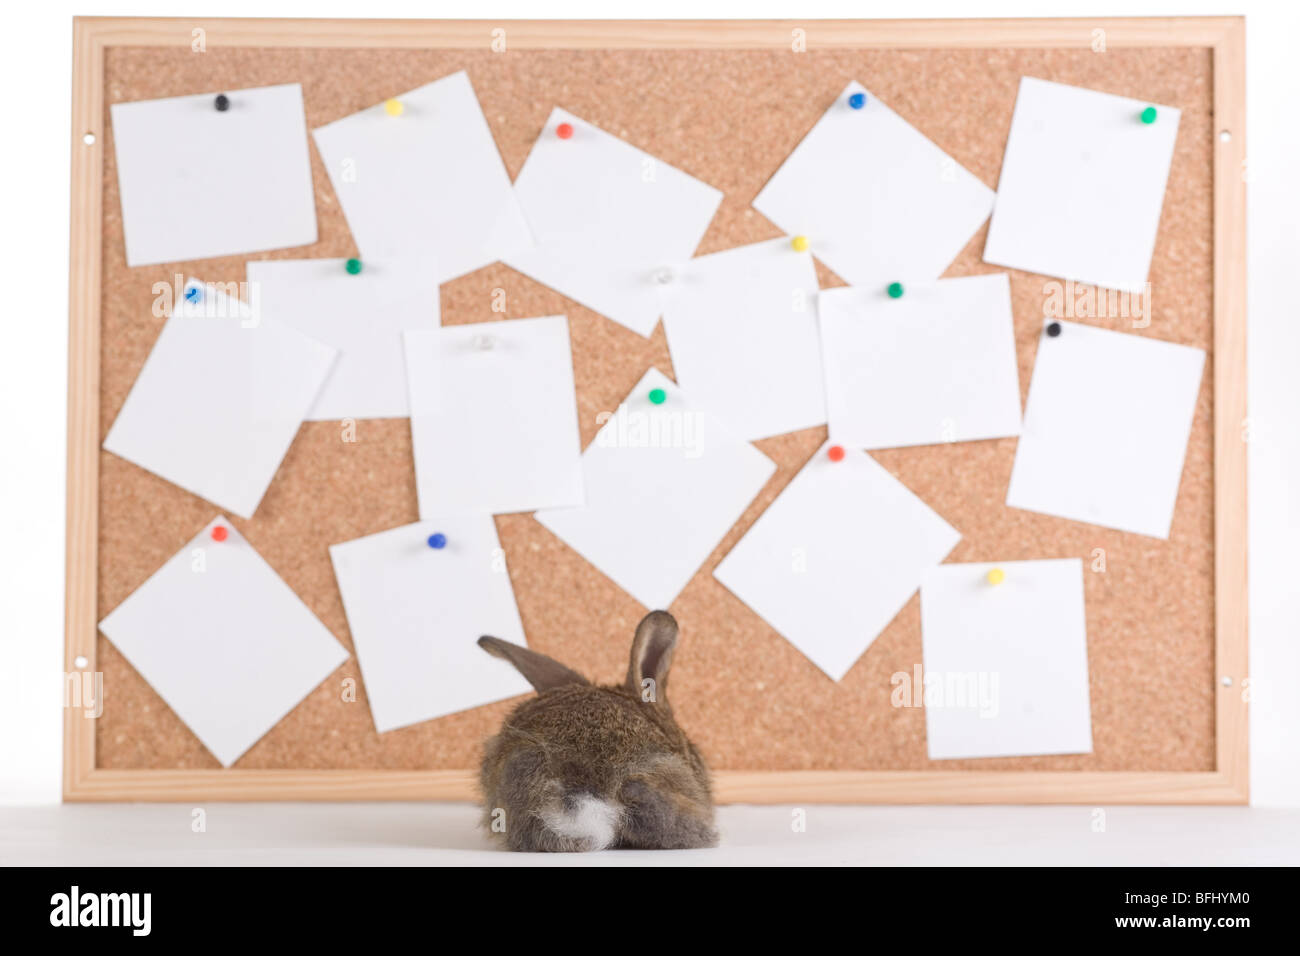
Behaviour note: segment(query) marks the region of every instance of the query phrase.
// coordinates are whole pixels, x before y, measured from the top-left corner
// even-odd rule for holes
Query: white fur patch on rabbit
[[[623,811],[616,805],[591,795],[583,794],[569,799],[570,809],[559,807],[550,808],[542,813],[542,821],[553,833],[562,838],[573,841],[584,851],[595,851],[605,849],[614,843]]]

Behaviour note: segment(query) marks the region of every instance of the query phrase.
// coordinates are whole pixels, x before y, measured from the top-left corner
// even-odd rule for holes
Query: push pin
[[[200,286],[196,285],[191,285],[186,288],[184,295],[185,301],[189,303],[196,303],[200,301],[202,297],[202,290]]]
[[[362,270],[362,263],[360,259],[354,258],[349,258],[345,264],[345,269],[348,274],[353,275],[359,274]]]
[[[865,94],[860,92],[854,92],[848,99],[848,103],[851,108],[855,110],[860,110],[865,106],[866,100]]]
[[[1046,334],[1050,337],[1056,337],[1060,335],[1062,331],[1061,323],[1053,321],[1046,326]]]
[[[490,351],[494,349],[495,345],[495,340],[493,336],[489,334],[479,334],[473,337],[473,344],[476,349],[480,351]]]
[[[993,568],[988,571],[986,575],[986,579],[989,584],[995,586],[1001,584],[1005,578],[1005,572],[1000,568]]]
[[[215,97],[214,104],[216,110],[220,112],[228,111],[230,104],[229,98],[224,94],[220,94]]]
[[[654,275],[654,280],[657,285],[667,285],[672,283],[674,279],[674,274],[672,269],[665,267],[657,271]]]
[[[1143,124],[1151,125],[1157,120],[1157,109],[1153,106],[1148,106],[1140,112],[1140,119]]]
[[[803,252],[807,250],[809,246],[809,242],[806,236],[802,235],[797,235],[791,241],[791,246],[795,252]]]
[[[574,134],[574,129],[572,125],[566,122],[559,124],[556,128],[556,134],[561,140],[569,140]]]
[[[223,525],[217,525],[211,529],[211,537],[214,541],[221,542],[225,541],[228,536],[228,531]]]
[[[666,401],[666,391],[660,388],[656,388],[651,390],[648,394],[649,401],[653,404],[660,405]]]
[[[902,297],[904,293],[904,288],[902,284],[898,282],[892,282],[887,288],[887,293],[890,298],[897,299]]]
[[[447,541],[446,536],[441,533],[434,533],[428,537],[427,542],[428,546],[433,549],[438,550],[445,548]]]
[[[828,449],[827,454],[828,458],[833,462],[841,462],[845,457],[845,450],[842,446],[834,445]]]
[[[390,98],[384,102],[384,109],[387,114],[392,117],[397,117],[402,115],[404,111],[404,106],[401,101],[395,98]]]

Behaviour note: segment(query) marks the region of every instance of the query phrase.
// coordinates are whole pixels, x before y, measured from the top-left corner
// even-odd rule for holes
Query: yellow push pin
[[[986,579],[990,585],[997,585],[1003,582],[1005,578],[1005,572],[1000,568],[994,568],[987,571]]]
[[[404,106],[398,99],[390,98],[385,102],[384,107],[385,111],[389,116],[396,117],[401,115],[404,111]]]
[[[791,241],[791,245],[794,251],[799,252],[807,251],[809,244],[807,237],[803,235],[797,235]]]

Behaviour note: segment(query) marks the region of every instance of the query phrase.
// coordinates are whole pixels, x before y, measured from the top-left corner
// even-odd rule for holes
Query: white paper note
[[[700,405],[713,411],[742,438],[755,440],[826,423],[825,389],[817,325],[818,280],[810,253],[794,251],[788,239],[776,239],[693,259],[678,269],[666,291],[663,317],[675,372],[681,384]]]
[[[1141,292],[1146,284],[1180,117],[1179,109],[1022,76],[1000,175],[997,198],[984,252],[986,262],[1124,291]],[[1154,123],[1142,123],[1141,113],[1151,105],[1157,110]]]
[[[994,192],[858,83],[850,83],[753,201],[753,206],[790,235],[806,235],[814,255],[850,284],[882,289],[890,283],[935,279],[944,271],[990,214]],[[863,96],[861,109],[853,109],[854,96]]]
[[[1205,357],[1202,349],[1061,321],[1059,336],[1041,336],[1006,503],[1010,506],[1160,538],[1169,534]]]
[[[301,85],[297,83],[224,92],[229,105],[223,112],[214,106],[219,92],[111,105],[111,119],[121,197],[127,264],[131,266],[212,258],[311,244],[317,240],[317,224]]]
[[[225,520],[217,517],[106,617],[98,626],[161,697],[224,766],[230,766],[348,657],[346,650],[240,534]],[[222,542],[212,539],[212,529],[220,527],[227,536]]]
[[[851,287],[826,290],[820,295],[819,310],[825,363],[831,440],[850,447],[873,448],[931,444],[1012,436],[1020,433],[1020,397],[1009,282],[1005,274],[947,279],[907,285],[901,298],[891,298],[882,288]]]
[[[251,518],[336,359],[336,351],[210,285],[191,280],[185,286],[105,440],[103,448],[239,516]]]
[[[256,297],[265,313],[340,351],[338,360],[306,417],[310,420],[364,419],[405,417],[410,413],[401,333],[407,329],[435,329],[439,327],[439,289],[433,268],[418,259],[366,260],[358,274],[348,274],[345,259],[251,261],[246,265],[251,296]]]
[[[515,189],[537,245],[504,258],[511,267],[643,335],[649,335],[661,315],[661,285],[665,276],[693,255],[723,196],[718,190],[559,108],[552,112],[516,180]],[[567,140],[556,134],[563,123],[573,130]]]
[[[438,330],[405,332],[406,363],[411,397],[411,421],[420,516],[461,512],[500,514],[583,503],[582,473],[572,364],[567,317],[552,316],[452,326]]]
[[[444,282],[504,258],[509,252],[530,246],[531,240],[504,165],[465,70],[394,97],[401,105],[401,115],[391,116],[382,102],[312,132],[362,258],[382,259],[428,255],[435,265],[437,281]]]
[[[752,445],[745,443],[659,371],[651,368],[602,428],[581,458],[587,497],[585,507],[538,512],[538,520],[648,609],[667,609],[775,471],[775,465]]]
[[[1013,562],[947,564],[930,569],[921,588],[921,602],[927,748],[930,759],[1091,753],[1092,744],[1082,563],[1078,558]],[[1004,573],[1000,584],[991,584],[986,575],[996,567]]]
[[[491,635],[523,646],[526,642],[493,519],[486,515],[454,515],[412,524],[331,546],[330,553],[376,729],[380,733],[529,692],[532,686],[513,668],[505,667],[476,645],[480,635]],[[427,542],[432,535],[442,535],[443,546],[435,549]]]
[[[833,680],[839,681],[917,590],[926,571],[943,560],[960,539],[960,534],[866,453],[849,449],[839,462],[828,457],[828,442],[811,459],[715,569],[714,576]]]

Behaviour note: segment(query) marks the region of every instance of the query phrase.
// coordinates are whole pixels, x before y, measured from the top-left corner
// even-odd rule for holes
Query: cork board
[[[110,103],[289,82],[301,82],[310,129],[464,68],[512,178],[556,104],[572,111],[723,191],[725,198],[698,252],[717,251],[781,234],[749,203],[849,79],[857,79],[993,189],[1022,74],[1177,106],[1183,112],[1149,278],[1150,327],[1099,315],[1083,322],[1203,348],[1208,354],[1171,531],[1167,542],[1008,508],[1004,503],[1016,439],[872,452],[873,456],[964,535],[948,561],[1084,558],[1094,752],[1090,755],[929,762],[922,708],[891,705],[891,676],[921,662],[919,601],[915,595],[839,684],[829,679],[713,578],[712,570],[826,438],[823,427],[757,442],[779,469],[671,607],[684,633],[673,671],[677,718],[724,777],[731,771],[1215,773],[1216,749],[1216,56],[1212,45],[790,49],[103,45],[95,621],[108,614],[210,519],[219,509],[99,448],[163,324],[151,314],[154,284],[183,273],[219,283],[244,280],[247,259],[358,255],[314,143],[311,150],[320,241],[310,247],[129,270],[126,266],[109,108]],[[94,668],[104,675],[103,713],[94,723],[92,770],[234,772],[238,771],[467,771],[476,765],[482,739],[495,732],[509,701],[377,735],[354,656],[226,771],[107,639],[94,643]],[[408,421],[357,422],[354,442],[337,422],[305,422],[253,519],[232,522],[344,645],[353,647],[326,546],[418,519]],[[529,644],[602,681],[622,676],[630,636],[644,609],[527,514],[496,519]],[[447,326],[503,318],[491,311],[494,290],[505,290],[506,318],[566,314],[570,320],[582,445],[650,365],[673,374],[662,325],[646,340],[498,263],[442,286],[442,320]],[[1054,279],[1010,270],[1023,405]],[[944,274],[1006,272],[981,262],[986,223]],[[844,283],[818,264],[823,288]],[[353,679],[356,700],[344,700],[343,682]]]

